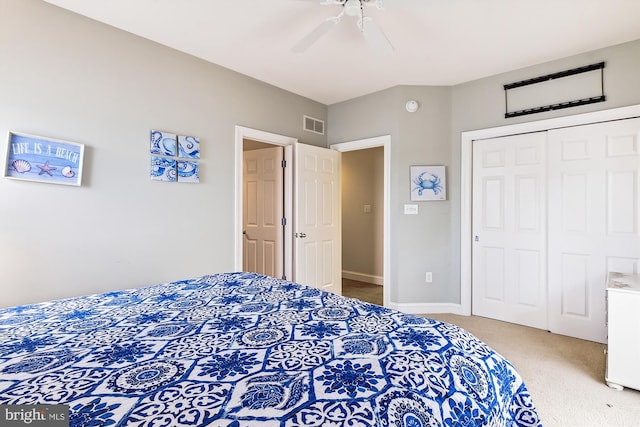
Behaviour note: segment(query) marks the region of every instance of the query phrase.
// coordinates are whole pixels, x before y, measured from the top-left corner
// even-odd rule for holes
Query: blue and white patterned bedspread
[[[529,393],[513,366],[475,337],[459,327],[338,296],[298,284],[249,273],[230,273],[213,275],[149,287],[0,310],[0,404],[69,404],[71,426],[171,426],[194,425],[227,426],[490,426],[537,426],[541,424]]]

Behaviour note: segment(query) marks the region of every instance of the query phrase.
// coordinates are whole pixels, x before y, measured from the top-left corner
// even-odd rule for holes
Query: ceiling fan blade
[[[361,25],[361,29],[364,37],[370,46],[376,53],[383,54],[390,54],[394,52],[394,48],[383,32],[371,17],[363,17]]]
[[[334,18],[329,18],[322,23],[308,34],[292,47],[292,51],[295,53],[301,53],[305,51],[325,34],[335,26],[339,22]]]

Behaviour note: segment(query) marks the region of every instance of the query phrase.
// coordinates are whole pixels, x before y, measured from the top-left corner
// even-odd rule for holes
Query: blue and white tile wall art
[[[195,161],[178,160],[177,163],[178,178],[178,182],[193,183],[199,183],[199,163]]]
[[[198,161],[181,159],[200,159],[200,141],[198,137],[178,135],[172,133],[158,130],[151,130],[150,135],[150,144],[151,161],[150,178],[155,181],[198,183],[200,182],[199,165]]]
[[[200,157],[200,142],[198,137],[178,135],[178,157],[182,158],[199,159]]]
[[[162,181],[169,182],[176,182],[177,178],[177,161],[174,159],[155,156],[151,156],[151,165],[150,176],[152,180]]]
[[[151,154],[154,154],[166,156],[177,156],[177,142],[176,135],[174,134],[157,130],[152,130],[151,133],[150,150]]]

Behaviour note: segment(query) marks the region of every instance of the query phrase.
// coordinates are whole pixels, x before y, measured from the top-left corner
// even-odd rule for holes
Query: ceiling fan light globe
[[[357,16],[360,14],[361,10],[361,5],[360,0],[347,0],[345,4],[344,5],[344,10],[346,15],[351,16]]]

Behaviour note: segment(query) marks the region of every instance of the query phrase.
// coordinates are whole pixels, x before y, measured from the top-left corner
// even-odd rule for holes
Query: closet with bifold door
[[[472,313],[477,315],[548,330],[552,332],[598,342],[606,343],[606,277],[609,272],[638,273],[640,259],[640,117],[473,141],[472,232]]]

